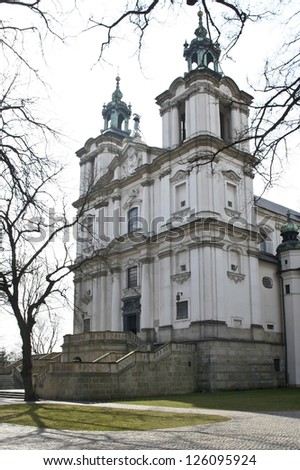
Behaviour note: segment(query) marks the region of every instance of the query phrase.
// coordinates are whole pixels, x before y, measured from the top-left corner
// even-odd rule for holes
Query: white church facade
[[[168,89],[156,98],[162,121],[162,148],[150,147],[143,142],[139,127],[139,115],[134,115],[133,131],[130,131],[131,106],[122,100],[119,76],[110,102],[103,107],[104,126],[99,136],[88,140],[77,153],[81,170],[79,199],[73,204],[80,210],[84,204],[84,215],[79,225],[75,277],[74,334],[65,337],[61,362],[52,364],[46,377],[36,379],[39,395],[47,397],[90,399],[125,396],[149,395],[189,391],[290,386],[300,386],[300,242],[298,238],[299,212],[288,213],[286,208],[253,195],[254,161],[247,138],[248,115],[252,97],[240,89],[232,79],[221,74],[218,63],[220,50],[208,37],[199,13],[199,24],[192,42],[183,47],[189,71],[182,77],[176,78]],[[55,384],[64,383],[59,392]]]

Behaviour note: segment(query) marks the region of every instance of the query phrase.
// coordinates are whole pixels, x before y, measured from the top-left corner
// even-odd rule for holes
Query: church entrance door
[[[123,314],[123,328],[124,332],[130,331],[136,334],[140,329],[140,318],[141,310],[140,297],[131,297],[123,300],[123,308],[122,306]]]

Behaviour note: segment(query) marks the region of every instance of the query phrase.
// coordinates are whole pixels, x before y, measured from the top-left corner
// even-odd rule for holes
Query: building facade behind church
[[[219,71],[220,47],[208,38],[199,12],[199,23],[192,41],[183,45],[188,72],[182,77],[176,78],[168,89],[157,97],[162,123],[162,148],[148,147],[141,137],[139,115],[133,115],[133,130],[130,130],[131,108],[123,99],[119,76],[110,102],[103,107],[104,128],[98,137],[89,139],[77,153],[81,170],[79,198],[74,205],[80,210],[84,204],[85,212],[79,225],[75,278],[74,334],[65,337],[61,364],[52,364],[46,379],[37,382],[40,395],[64,398],[68,393],[55,391],[54,382],[64,374],[64,387],[80,398],[107,398],[205,390],[258,388],[300,385],[300,244],[298,234],[299,213],[287,214],[287,209],[264,199],[254,197],[253,185],[255,158],[251,155],[247,135],[249,107],[253,98]]]

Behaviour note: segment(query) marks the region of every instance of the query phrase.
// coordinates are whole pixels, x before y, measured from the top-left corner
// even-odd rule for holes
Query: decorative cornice
[[[178,170],[175,175],[171,178],[170,177],[170,181],[173,183],[176,183],[180,181],[184,180],[188,177],[188,173],[186,171],[182,170]]]
[[[123,298],[139,296],[141,295],[141,287],[139,286],[137,286],[133,288],[129,288],[123,289]]]
[[[226,214],[231,217],[235,218],[239,218],[241,214],[240,212],[232,209],[230,209],[227,207],[224,208]]]
[[[114,202],[120,200],[121,200],[121,195],[119,194],[114,194],[112,197],[112,201]]]
[[[254,179],[255,175],[254,170],[253,172],[253,167],[249,164],[248,164],[244,166],[243,171],[244,175],[250,177],[252,179]]]
[[[180,210],[177,211],[171,214],[171,218],[172,223],[174,221],[175,223],[178,219],[180,221],[181,218],[186,216],[190,214],[190,207],[185,207],[184,209]]]
[[[141,182],[141,186],[144,187],[150,186],[154,184],[154,179],[147,179]]]
[[[106,201],[102,201],[98,203],[95,204],[94,208],[97,209],[101,208],[102,207],[106,207],[110,204],[109,203],[106,199]]]
[[[159,179],[161,179],[166,176],[170,174],[171,173],[171,169],[169,168],[162,170],[159,175]]]
[[[226,179],[231,181],[237,184],[240,182],[241,178],[239,175],[232,170],[228,170],[226,171],[222,171],[223,175]]]
[[[229,271],[227,271],[227,275],[229,279],[234,280],[234,281],[236,284],[244,280],[246,276],[243,274],[233,272]]]
[[[120,266],[113,266],[115,267],[111,267],[110,270],[112,274],[119,273],[121,273],[122,270]]]
[[[172,281],[176,282],[178,284],[182,284],[188,280],[191,276],[191,272],[186,272],[177,274],[171,276]]]
[[[140,263],[145,264],[150,264],[154,262],[155,258],[153,257],[143,257],[145,258],[141,258],[140,261],[139,259]]]
[[[173,253],[172,250],[165,250],[165,251],[158,253],[158,257],[159,259],[163,259],[167,257],[171,257]]]

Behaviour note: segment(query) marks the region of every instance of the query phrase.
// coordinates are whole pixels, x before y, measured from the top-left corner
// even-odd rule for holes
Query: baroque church
[[[255,160],[251,153],[247,136],[249,107],[253,98],[239,88],[233,79],[222,74],[219,65],[220,47],[208,37],[199,11],[199,23],[192,41],[183,45],[188,70],[156,98],[162,122],[162,148],[150,147],[143,141],[140,130],[140,118],[123,99],[119,76],[110,102],[102,107],[103,129],[98,137],[89,139],[77,153],[80,167],[80,195],[74,206],[83,213],[78,229],[75,282],[74,334],[65,336],[61,356],[36,373],[37,394],[45,398],[76,399],[105,399],[203,391],[300,386],[300,243],[298,236],[300,214],[265,199],[254,196],[253,187]]]

